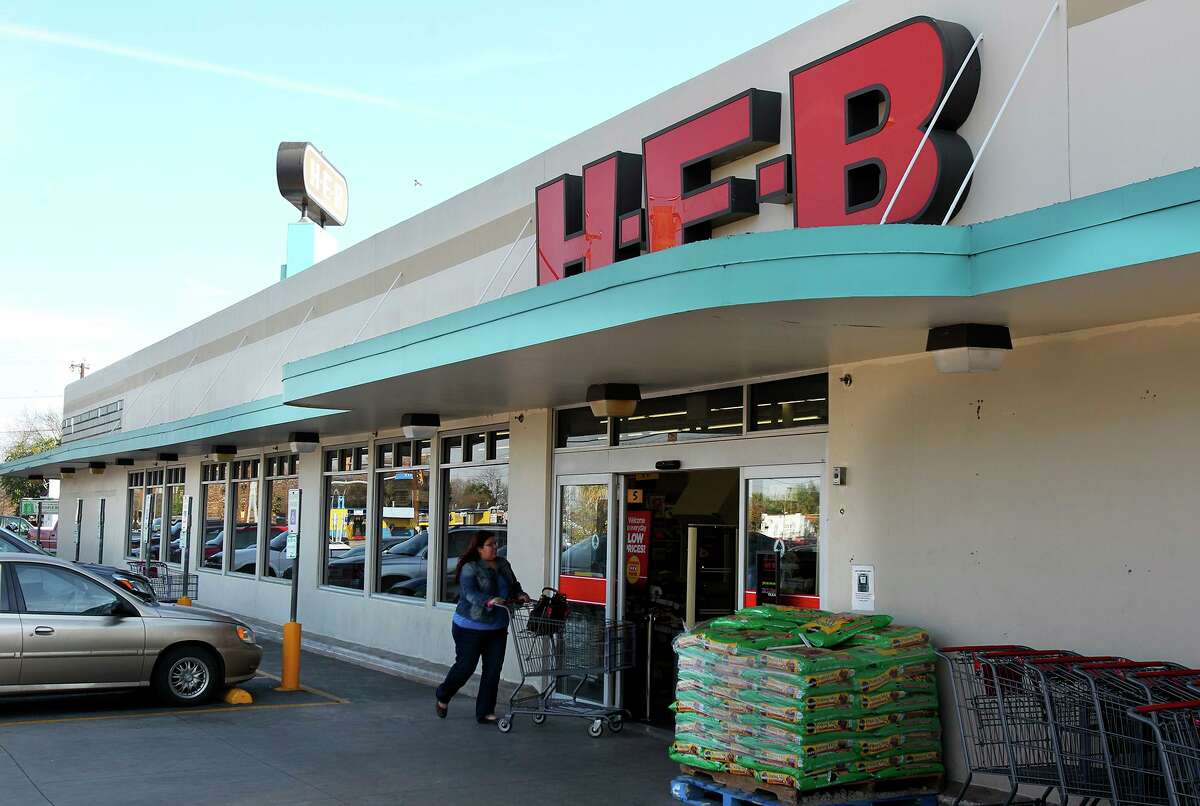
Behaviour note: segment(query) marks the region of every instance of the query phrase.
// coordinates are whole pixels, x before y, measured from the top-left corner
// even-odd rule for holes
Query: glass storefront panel
[[[617,443],[624,446],[678,443],[741,435],[743,416],[743,389],[741,386],[644,400],[640,401],[634,416],[616,419]]]
[[[286,557],[288,493],[300,486],[297,478],[281,478],[269,480],[269,497],[266,530],[267,553],[263,575],[274,578],[291,579],[294,561]]]
[[[429,471],[425,469],[400,468],[377,475],[378,525],[378,580],[376,591],[382,593],[424,599],[428,588],[429,508]]]
[[[201,547],[202,554],[201,562],[204,568],[220,569],[225,535],[226,491],[226,484],[221,482],[202,485],[202,505],[203,519]]]
[[[589,407],[560,410],[556,416],[556,448],[605,446],[608,442],[608,418],[596,418]]]
[[[605,483],[564,484],[560,487],[558,531],[559,571],[558,589],[571,600],[573,615],[599,625],[606,619],[609,512],[609,484]],[[578,677],[565,678],[559,682],[559,693],[574,694],[587,700],[602,701],[604,696],[603,677],[597,676],[590,679]]]
[[[259,520],[260,516],[259,483],[257,479],[234,482],[233,536],[231,544],[225,547],[230,559],[226,563],[227,570],[237,573],[252,575],[256,573]]]
[[[458,585],[455,575],[458,559],[467,548],[473,537],[487,533],[495,534],[499,547],[499,556],[507,556],[508,468],[505,463],[445,469],[442,476],[444,493],[446,537],[442,542],[440,563],[444,575],[439,600],[455,604],[458,600]]]
[[[749,425],[751,431],[758,431],[828,424],[828,374],[822,373],[751,385],[750,390],[750,406]]]
[[[347,573],[347,569],[333,564],[335,560],[355,549],[364,549],[366,540],[367,513],[366,509],[368,477],[366,473],[340,472],[325,476],[325,493],[326,533],[324,557],[325,584],[360,590],[364,589],[363,575]],[[355,456],[351,451],[346,451],[351,456]]]
[[[820,515],[821,486],[819,477],[748,479],[745,500],[747,545],[746,558],[746,602],[775,600],[782,604],[797,606],[818,606]]]
[[[140,487],[130,489],[128,493],[127,524],[125,552],[126,556],[140,558],[138,554],[140,548],[145,489]]]
[[[184,490],[183,485],[171,485],[166,488],[169,505],[169,521],[168,534],[169,534],[166,560],[171,563],[178,563],[182,562],[181,543],[181,530],[183,510]]]

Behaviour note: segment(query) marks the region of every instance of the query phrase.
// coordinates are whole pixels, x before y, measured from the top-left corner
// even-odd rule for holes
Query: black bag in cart
[[[565,596],[554,588],[546,587],[537,601],[533,606],[528,620],[529,631],[538,635],[549,635],[561,632],[565,621],[570,613],[569,603]]]

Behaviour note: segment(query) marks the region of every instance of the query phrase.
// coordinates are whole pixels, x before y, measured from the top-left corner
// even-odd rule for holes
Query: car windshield
[[[425,548],[428,542],[428,531],[422,531],[422,532],[395,545],[388,549],[386,553],[393,555],[416,556]]]
[[[24,553],[29,553],[50,556],[48,552],[33,544],[6,528],[0,528],[0,551],[10,551]]]

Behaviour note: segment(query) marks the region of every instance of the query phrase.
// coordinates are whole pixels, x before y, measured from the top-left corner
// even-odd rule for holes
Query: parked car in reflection
[[[87,563],[75,563],[75,565],[89,570],[111,581],[146,601],[156,601],[156,595],[149,579],[140,573],[112,566]],[[5,528],[0,527],[0,553],[7,552],[44,556],[53,556],[48,552]]]
[[[21,537],[25,538],[29,531],[34,528],[33,524],[23,517],[6,515],[0,515],[0,527]]]
[[[603,579],[605,575],[607,552],[607,535],[593,534],[589,538],[581,540],[563,550],[560,554],[560,572],[564,574],[574,574],[582,576],[597,576]]]
[[[424,596],[428,572],[429,531],[424,529],[410,537],[394,544],[382,551],[379,564],[380,592],[406,596]],[[506,553],[507,526],[503,525],[452,526],[447,532],[445,590],[453,589],[453,600],[457,601],[457,586],[453,579],[458,559],[476,533],[486,532],[495,534],[501,546],[499,552],[503,557]],[[365,553],[349,555],[330,561],[327,568],[327,584],[338,586],[359,588],[363,586],[365,573]]]
[[[225,531],[223,529],[204,542],[203,559],[203,567],[207,568],[220,569],[224,567],[223,561],[224,555]],[[235,553],[239,550],[249,547],[253,550],[257,543],[258,528],[257,524],[242,524],[235,528],[233,539],[233,546]]]
[[[272,536],[268,544],[268,560],[264,574],[269,577],[291,578],[292,561],[285,558],[287,537],[286,526],[282,527],[271,527]],[[257,543],[235,549],[231,570],[240,573],[255,574],[257,569]],[[211,567],[221,568],[224,555],[224,551],[218,551],[210,557]]]
[[[225,688],[253,677],[263,656],[250,627],[231,617],[197,608],[146,601],[91,570],[41,553],[0,553],[0,567],[11,612],[0,612],[0,694],[25,694],[67,691],[150,688],[163,700],[177,706],[197,705],[208,701]]]

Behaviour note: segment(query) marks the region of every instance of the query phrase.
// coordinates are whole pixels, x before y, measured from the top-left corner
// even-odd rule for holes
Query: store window
[[[181,537],[185,478],[185,467],[175,467],[166,469],[166,492],[165,501],[168,508],[168,536],[165,561],[176,564],[181,563],[182,559]]]
[[[485,539],[488,534],[494,535],[499,547],[498,556],[507,557],[508,471],[507,459],[509,434],[507,429],[482,430],[470,433],[441,438],[443,521],[443,538],[440,542],[439,569],[443,572],[438,601],[453,603],[458,602],[458,585],[455,575],[458,559],[474,538]]]
[[[416,442],[404,442],[376,444],[376,538],[375,549],[378,553],[376,592],[424,600],[428,588],[430,467],[416,463],[429,458],[428,441]],[[353,574],[364,575],[365,553],[357,557],[338,559],[337,564],[353,564]]]
[[[616,419],[617,442],[621,445],[643,445],[688,442],[714,438],[737,436],[742,433],[743,408],[743,389],[739,386],[723,389],[711,390],[643,400],[638,403],[636,412],[632,417]]]
[[[252,575],[256,573],[259,536],[259,524],[261,513],[260,488],[260,459],[247,459],[234,462],[230,465],[233,527],[232,534],[223,546],[222,561],[217,562],[218,566],[234,573]]]
[[[263,575],[269,578],[291,579],[293,570],[293,560],[286,557],[288,496],[290,491],[299,487],[298,474],[299,457],[296,453],[265,458],[267,499],[267,509],[263,540],[265,544],[263,566]]]
[[[162,525],[164,470],[159,467],[130,473],[127,503],[126,557],[138,560],[160,561],[162,554]],[[149,539],[149,555],[145,554],[141,545],[145,502],[147,495],[153,496]]]
[[[609,421],[607,417],[599,418],[594,415],[589,407],[559,410],[556,419],[556,448],[595,447],[607,446],[609,441],[608,432]]]
[[[360,590],[365,589],[362,575],[355,575],[347,565],[338,565],[333,562],[355,550],[359,554],[365,553],[367,528],[367,496],[369,453],[367,446],[349,446],[324,451],[324,490],[325,534],[323,556],[323,584]]]
[[[794,606],[815,607],[819,605],[818,595],[821,486],[818,477],[751,479],[747,481],[746,516],[746,532],[748,539],[746,558],[746,603],[753,604],[760,600]]]
[[[228,464],[227,463],[202,465],[201,502],[199,510],[202,514],[203,521],[199,530],[201,537],[201,564],[203,568],[220,569],[225,535],[227,506]]]
[[[828,424],[828,373],[816,374],[750,385],[750,431],[781,429]]]

